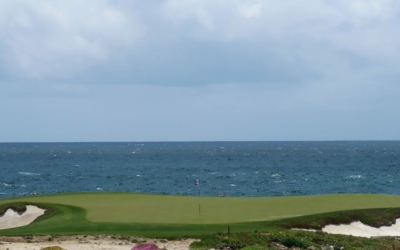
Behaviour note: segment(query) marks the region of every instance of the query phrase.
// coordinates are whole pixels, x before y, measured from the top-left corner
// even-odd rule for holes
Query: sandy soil
[[[26,210],[23,214],[19,214],[19,213],[11,209],[9,209],[3,214],[5,215],[0,216],[0,229],[3,229],[19,227],[27,225],[33,222],[35,219],[44,214],[45,210],[37,207],[36,206],[26,205]]]
[[[350,235],[362,237],[366,237],[371,238],[369,237],[390,236],[400,236],[400,219],[397,219],[395,223],[391,226],[384,226],[379,228],[375,228],[364,224],[358,221],[347,225],[328,225],[321,230],[327,233],[336,234]]]
[[[192,239],[185,239],[172,241],[160,239],[149,239],[136,237],[122,236],[110,236],[106,235],[94,236],[87,236],[80,235],[76,236],[60,236],[52,238],[51,236],[23,236],[25,237],[15,236],[11,237],[5,236],[0,236],[0,250],[39,250],[45,247],[54,246],[58,246],[68,250],[80,249],[78,250],[131,250],[136,244],[155,243],[160,248],[165,248],[169,250],[185,250],[189,249],[189,245],[196,240]]]
[[[379,228],[375,228],[364,224],[358,221],[350,224],[332,225],[328,225],[323,228],[322,231],[331,234],[351,235],[354,236],[370,238],[373,237],[396,236],[400,236],[400,219],[397,219],[393,225],[389,226],[384,226]],[[308,229],[304,229],[294,228],[291,230],[299,230],[306,231],[315,232],[318,230]]]

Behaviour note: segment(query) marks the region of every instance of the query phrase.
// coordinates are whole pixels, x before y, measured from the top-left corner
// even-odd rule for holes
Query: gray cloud
[[[400,91],[399,80],[400,36],[398,28],[400,4],[393,0],[374,0],[334,1],[305,0],[295,1],[217,0],[114,1],[98,0],[77,1],[17,0],[0,2],[0,109],[3,121],[0,125],[0,141],[66,141],[199,140],[302,140],[367,139],[399,139],[400,135],[397,131],[400,121],[394,114],[398,113],[400,105],[397,97]]]
[[[324,50],[343,55],[342,60],[347,61],[350,55],[360,58],[360,62],[380,60],[398,64],[400,37],[396,24],[399,20],[399,4],[395,1],[337,1],[333,3],[326,1],[298,1],[294,2],[258,1],[153,1],[126,3],[119,1],[36,1],[23,0],[11,2],[2,2],[0,27],[3,68],[7,69],[8,79],[21,78],[32,80],[80,80],[97,82],[101,79],[109,77],[126,82],[152,84],[180,84],[198,79],[197,84],[239,81],[291,81],[300,74],[320,75],[324,72],[306,72],[308,68],[315,67],[314,62],[307,59],[320,55]],[[319,61],[329,61],[333,55],[329,55]],[[226,70],[231,77],[224,77]],[[303,55],[304,49],[311,55]],[[202,77],[210,74],[214,77]]]

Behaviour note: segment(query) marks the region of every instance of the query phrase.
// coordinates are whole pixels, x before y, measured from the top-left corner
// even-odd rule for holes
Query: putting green
[[[344,210],[392,207],[400,207],[400,196],[388,195],[356,194],[279,197],[236,198],[228,197],[197,197],[120,193],[75,193],[69,194],[0,199],[0,204],[15,202],[36,202],[61,204],[77,206],[87,210],[86,219],[92,222],[144,223],[196,224],[216,224],[261,221]]]

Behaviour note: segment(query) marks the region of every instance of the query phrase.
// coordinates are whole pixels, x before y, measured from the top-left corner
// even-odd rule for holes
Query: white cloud
[[[300,46],[304,43],[325,43],[337,49],[363,56],[383,58],[389,57],[394,58],[399,56],[400,40],[400,31],[397,27],[400,20],[398,13],[400,9],[400,4],[394,0],[356,0],[352,1],[342,0],[337,1],[313,0],[279,1],[272,0],[260,1],[232,0],[212,0],[198,1],[168,0],[164,3],[164,13],[168,20],[173,20],[175,24],[185,27],[191,26],[189,35],[217,41],[230,41],[240,39],[276,41]],[[199,12],[206,13],[207,18],[199,18]],[[213,23],[211,30],[204,20]],[[197,28],[192,26],[191,20],[198,24]]]
[[[99,61],[107,61],[120,46],[125,47],[132,45],[135,41],[143,36],[146,29],[138,14],[133,10],[127,10],[113,6],[112,1],[100,0],[88,0],[84,1],[74,0],[65,1],[61,0],[50,1],[46,0],[18,0],[14,1],[2,1],[0,11],[0,35],[2,51],[2,58],[10,70],[14,70],[16,74],[22,74],[28,77],[39,78],[49,76],[71,74],[82,70]]]
[[[281,51],[277,57],[277,64],[285,65],[303,51],[313,54],[310,48],[318,47],[322,50],[359,57],[361,61],[377,60],[399,65],[400,51],[400,31],[397,27],[400,22],[400,4],[394,0],[340,0],[336,1],[320,0],[303,0],[287,1],[265,0],[192,0],[137,1],[77,0],[64,1],[60,0],[17,0],[13,1],[0,1],[0,61],[8,75],[21,76],[37,79],[60,79],[82,74],[91,75],[105,74],[103,68],[109,68],[110,72],[119,71],[117,67],[128,68],[130,64],[141,66],[141,61],[148,62],[158,50],[162,62],[176,61],[183,56],[178,53],[181,47],[193,42],[201,54],[207,54],[210,47],[229,47],[232,52],[226,59],[228,61],[236,59],[235,54],[244,50],[265,51]],[[155,61],[148,64],[145,70],[150,76],[157,75],[158,67],[150,68],[159,63]],[[251,58],[255,64],[263,64],[262,58]],[[315,58],[316,54],[302,57],[306,64],[308,58]],[[329,57],[319,59],[328,61],[333,59]],[[313,67],[318,68],[321,62],[317,62]],[[197,65],[194,61],[186,65]],[[173,51],[170,55],[164,51]],[[244,60],[238,56],[236,60]]]
[[[239,7],[238,10],[240,14],[246,17],[258,17],[260,14],[262,10],[263,5],[263,1],[244,1],[239,3]]]

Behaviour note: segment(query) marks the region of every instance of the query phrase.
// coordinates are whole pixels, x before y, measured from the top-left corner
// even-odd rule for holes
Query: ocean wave
[[[18,172],[19,174],[24,175],[41,175],[38,173],[24,172]]]
[[[28,144],[17,144],[0,148],[0,165],[4,166],[1,173],[0,192],[6,193],[0,197],[24,195],[29,195],[30,191],[34,190],[44,194],[78,192],[102,192],[95,189],[100,188],[106,191],[180,194],[192,195],[192,191],[185,190],[194,187],[193,179],[201,178],[201,192],[208,196],[216,196],[222,193],[231,196],[258,196],[309,195],[331,193],[373,193],[400,194],[396,185],[400,177],[396,167],[400,153],[400,141],[394,142],[259,142],[255,143],[229,142],[151,143],[133,142],[128,143]],[[384,147],[388,148],[387,155],[382,151]],[[392,150],[397,156],[389,155]],[[371,154],[374,159],[368,160]]]
[[[361,175],[353,175],[345,177],[345,179],[358,179],[365,178]]]

